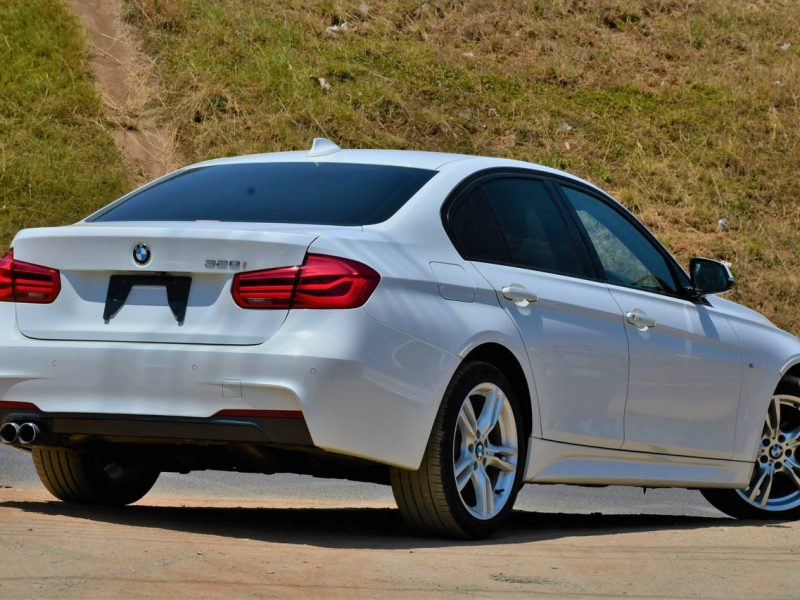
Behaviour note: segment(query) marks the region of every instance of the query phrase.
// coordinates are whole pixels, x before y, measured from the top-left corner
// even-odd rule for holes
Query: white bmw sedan
[[[391,484],[402,514],[413,528],[430,534],[466,538],[487,536],[508,516],[522,483],[700,488],[712,504],[733,517],[795,519],[800,513],[800,343],[757,313],[718,297],[734,284],[724,263],[693,258],[688,273],[629,212],[595,186],[560,171],[510,160],[421,152],[344,150],[319,138],[310,150],[217,160],[186,167],[138,189],[72,226],[20,231],[0,265],[0,440],[32,455],[38,475],[51,494],[69,503],[128,504],[143,498],[161,473],[213,469],[266,473],[291,472]]]

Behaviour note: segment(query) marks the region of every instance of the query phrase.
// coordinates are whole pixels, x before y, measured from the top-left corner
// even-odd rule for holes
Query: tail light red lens
[[[231,290],[235,303],[243,308],[262,309],[312,308],[318,309],[354,308],[364,305],[380,282],[380,275],[370,267],[355,261],[326,255],[308,254],[303,266],[287,267],[235,274]]]
[[[51,303],[58,297],[61,287],[59,270],[27,263],[15,259],[11,248],[0,260],[0,301],[9,302],[32,303]]]

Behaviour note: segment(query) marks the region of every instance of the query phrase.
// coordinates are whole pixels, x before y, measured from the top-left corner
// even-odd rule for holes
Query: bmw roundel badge
[[[146,244],[140,243],[135,246],[133,250],[133,257],[135,262],[139,265],[146,265],[150,261],[151,257],[151,252],[149,248]]]

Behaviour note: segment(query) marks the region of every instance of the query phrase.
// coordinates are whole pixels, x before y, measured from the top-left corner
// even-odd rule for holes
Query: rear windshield
[[[202,220],[232,222],[295,223],[354,226],[373,224],[387,220],[434,175],[435,171],[403,167],[339,163],[248,163],[200,167],[183,172],[139,192],[90,220],[98,222],[121,221],[193,221]]]

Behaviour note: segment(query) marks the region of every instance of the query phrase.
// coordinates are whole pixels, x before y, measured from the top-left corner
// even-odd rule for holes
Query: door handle
[[[649,329],[647,328],[655,327],[656,323],[655,319],[650,318],[642,311],[638,309],[627,312],[625,315],[627,321],[638,329],[643,331]]]
[[[513,285],[503,287],[501,291],[504,297],[512,302],[517,306],[523,308],[538,301],[538,295],[516,284],[511,284]]]

